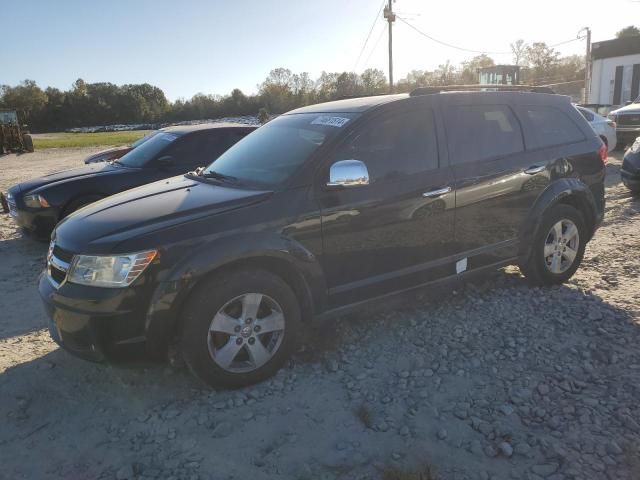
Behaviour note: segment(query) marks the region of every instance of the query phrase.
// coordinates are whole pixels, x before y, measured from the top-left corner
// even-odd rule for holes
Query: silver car
[[[576,107],[589,123],[593,129],[600,137],[607,146],[609,152],[615,149],[617,144],[616,128],[616,124],[615,122],[592,111],[584,107],[576,106]]]

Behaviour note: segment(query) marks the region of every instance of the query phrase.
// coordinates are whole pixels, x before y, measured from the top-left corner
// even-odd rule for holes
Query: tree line
[[[116,85],[108,82],[88,83],[81,79],[74,82],[69,90],[63,91],[53,87],[41,88],[32,80],[25,80],[16,86],[0,85],[0,108],[17,110],[21,120],[33,131],[59,131],[75,127],[120,124],[152,123],[157,124],[231,116],[281,113],[305,105],[348,97],[383,94],[389,92],[388,79],[381,69],[370,68],[359,74],[354,72],[323,72],[316,80],[312,79],[307,72],[295,73],[285,67],[272,70],[253,95],[247,95],[237,88],[227,95],[214,95],[198,93],[191,98],[169,102],[161,89],[148,83],[138,84]],[[551,85],[558,93],[579,94],[585,71],[585,57],[574,55],[562,57],[553,47],[541,42],[529,44],[519,40],[511,44],[513,63],[521,67],[521,82],[536,85]],[[394,92],[407,92],[419,86],[432,86],[478,83],[477,68],[495,65],[494,59],[482,53],[457,65],[446,62],[433,70],[412,70],[394,86]],[[622,35],[636,34],[633,26],[621,31]]]

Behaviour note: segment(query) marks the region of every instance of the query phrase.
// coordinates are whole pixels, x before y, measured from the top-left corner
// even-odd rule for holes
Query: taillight
[[[600,159],[605,167],[608,163],[608,147],[603,142],[599,150]]]

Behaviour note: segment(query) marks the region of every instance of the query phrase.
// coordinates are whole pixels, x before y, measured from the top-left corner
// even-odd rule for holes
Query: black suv
[[[508,264],[517,264],[534,284],[558,284],[573,276],[581,261],[585,247],[603,218],[606,148],[567,97],[529,92],[443,92],[419,90],[414,93],[344,100],[301,108],[279,117],[238,142],[203,171],[161,181],[102,200],[65,219],[54,231],[45,270],[38,286],[50,320],[52,338],[71,351],[91,359],[101,359],[125,345],[144,342],[150,352],[180,351],[191,370],[208,383],[236,386],[258,381],[272,375],[282,364],[311,320],[341,314],[365,301],[442,280],[450,280]]]
[[[33,179],[11,187],[2,201],[3,205],[19,226],[38,237],[48,238],[56,224],[63,218],[84,206],[106,197],[141,185],[177,175],[209,164],[232,145],[258,127],[231,123],[209,124],[189,125],[169,127],[159,130],[122,157],[109,163],[93,163],[89,165],[57,172]]]

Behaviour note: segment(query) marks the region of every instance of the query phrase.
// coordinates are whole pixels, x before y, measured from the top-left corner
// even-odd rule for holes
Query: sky
[[[81,0],[32,0],[28,2],[3,0],[1,16],[12,21],[2,23],[4,43],[0,50],[0,84],[15,85],[24,79],[33,79],[42,87],[51,86],[67,90],[78,77],[88,82],[149,83],[160,87],[171,101],[199,93],[223,95],[238,87],[247,94],[255,93],[272,68],[285,67],[297,73],[307,71],[314,80],[324,71],[362,71],[366,68],[379,68],[388,72],[387,29],[380,12],[383,0],[111,0],[102,2]],[[434,38],[467,49],[490,52],[508,52],[510,43],[520,38],[528,42],[543,41],[551,45],[576,38],[580,28],[591,27],[593,42],[614,38],[615,32],[635,21],[640,27],[640,0],[537,0],[533,2],[493,0],[489,2],[474,0],[396,0],[393,7],[399,17]],[[403,78],[411,70],[431,70],[448,60],[455,64],[476,55],[432,42],[398,19],[393,28],[395,79]],[[561,54],[585,54],[585,40],[579,40],[556,47]],[[512,63],[511,54],[491,54],[497,63]],[[371,37],[363,50],[369,31]]]

